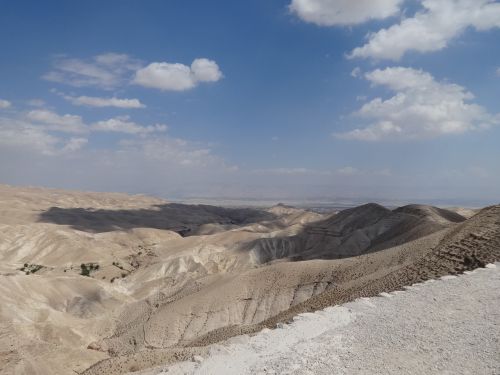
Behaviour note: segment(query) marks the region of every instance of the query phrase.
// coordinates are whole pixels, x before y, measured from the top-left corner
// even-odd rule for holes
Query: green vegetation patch
[[[44,266],[36,264],[31,264],[25,263],[23,267],[20,270],[20,271],[25,272],[26,275],[33,274],[40,270],[40,269],[45,268]]]
[[[99,269],[99,264],[95,263],[82,263],[80,267],[81,267],[81,273],[80,273],[82,276],[86,276],[90,277],[91,273],[91,272],[96,271]]]
[[[123,266],[121,266],[119,262],[112,262],[112,265],[122,270],[124,270]]]

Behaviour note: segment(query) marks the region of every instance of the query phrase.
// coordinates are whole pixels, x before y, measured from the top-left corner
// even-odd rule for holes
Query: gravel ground
[[[146,374],[166,373],[171,374],[364,374],[496,374],[500,374],[500,262],[459,276],[448,276],[409,287],[404,291],[382,294],[378,297],[360,299],[340,306],[330,307],[319,312],[302,314],[296,317],[293,323],[281,326],[274,330],[264,330],[253,337],[241,336],[229,340],[224,344],[212,345],[208,358],[194,357],[192,362],[181,362],[165,368],[158,368]]]

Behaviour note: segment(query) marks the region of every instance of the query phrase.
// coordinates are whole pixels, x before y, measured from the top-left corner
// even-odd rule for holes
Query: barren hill
[[[359,207],[343,210],[338,214],[308,224],[297,234],[293,236],[283,236],[257,239],[251,246],[251,251],[255,252],[260,262],[264,263],[274,259],[287,258],[294,260],[323,259],[334,259],[350,257],[384,249],[409,242],[449,227],[455,223],[463,222],[465,218],[454,212],[429,206],[415,205],[405,206],[392,211],[377,204],[367,204]]]
[[[374,203],[342,211],[335,215],[323,215],[282,205],[266,209],[231,209],[200,205],[196,206],[169,203],[155,198],[118,194],[69,192],[44,189],[0,186],[0,294],[4,303],[0,307],[0,351],[1,373],[62,374],[74,371],[87,374],[120,374],[185,357],[204,350],[202,346],[242,333],[250,333],[288,319],[299,313],[398,288],[420,280],[475,268],[500,258],[500,206],[488,207],[468,220],[455,212],[428,206],[405,206],[392,211]]]

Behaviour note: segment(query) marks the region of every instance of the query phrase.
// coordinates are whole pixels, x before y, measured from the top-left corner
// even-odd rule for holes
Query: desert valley
[[[386,292],[391,292],[422,281],[461,273],[500,260],[500,205],[477,210],[458,209],[450,210],[421,205],[409,205],[390,210],[376,204],[368,204],[329,214],[320,214],[279,204],[266,209],[248,208],[231,208],[173,203],[150,197],[108,193],[89,193],[2,185],[0,189],[0,257],[0,292],[3,303],[0,309],[0,360],[3,374],[23,373],[38,374],[119,374],[141,370],[205,354],[207,345],[241,334],[252,334],[290,321],[299,314]]]

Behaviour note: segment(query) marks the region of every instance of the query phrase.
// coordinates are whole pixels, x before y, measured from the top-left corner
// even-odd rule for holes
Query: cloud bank
[[[398,24],[368,35],[368,42],[364,45],[353,50],[349,56],[351,58],[368,58],[398,60],[407,52],[414,51],[423,53],[441,50],[448,46],[451,40],[462,34],[468,28],[473,28],[480,32],[493,28],[500,27],[500,3],[490,0],[423,0],[422,5],[423,9],[419,11],[412,17],[404,19]]]
[[[117,108],[130,109],[145,108],[146,106],[137,99],[130,99],[122,98],[122,99],[114,97],[108,98],[99,97],[81,96],[76,97],[72,96],[64,95],[63,97],[67,100],[73,104],[78,106],[99,107],[113,107]]]
[[[11,107],[11,102],[10,102],[6,100],[0,99],[0,109],[5,109]]]
[[[76,87],[94,87],[106,90],[111,90],[131,84],[168,91],[183,91],[191,89],[204,82],[215,82],[220,80],[223,75],[218,65],[215,61],[205,58],[197,58],[188,66],[180,63],[154,62],[146,66],[140,61],[124,54],[106,53],[87,59],[83,59],[60,57],[55,59],[52,70],[41,77],[46,80]],[[74,97],[68,96],[65,98],[77,105],[83,105],[97,107],[140,108],[145,106],[137,99],[127,99],[92,97],[86,96]]]
[[[402,0],[301,0],[293,0],[289,6],[289,10],[303,20],[320,26],[353,25],[363,23],[371,19],[383,19],[394,15],[398,13]]]
[[[365,104],[354,115],[371,123],[365,127],[355,129],[345,133],[335,134],[337,138],[364,141],[375,141],[401,139],[418,139],[433,138],[445,135],[460,134],[470,131],[487,128],[500,122],[499,116],[490,114],[482,107],[471,102],[475,97],[463,87],[459,85],[445,82],[439,82],[430,74],[421,70],[401,67],[391,67],[382,70],[378,69],[365,74],[365,78],[375,86],[383,86],[395,94],[388,99],[376,98]]]
[[[167,126],[162,124],[158,124],[150,126],[142,126],[130,120],[129,116],[124,116],[122,117],[118,117],[106,120],[99,121],[90,126],[90,130],[94,131],[105,132],[113,132],[131,134],[145,134],[157,132],[164,132],[167,130]]]
[[[125,54],[108,53],[95,56],[89,59],[82,59],[62,57],[56,58],[53,64],[53,70],[41,77],[49,81],[65,84],[76,87],[95,87],[107,90],[111,90],[123,85],[128,81],[130,74],[141,67],[140,61],[132,58]]]

